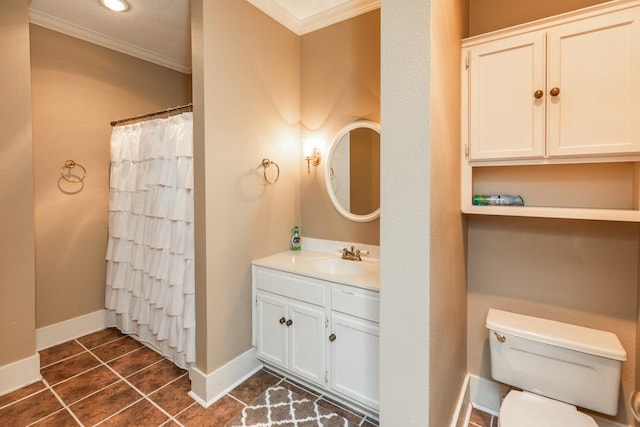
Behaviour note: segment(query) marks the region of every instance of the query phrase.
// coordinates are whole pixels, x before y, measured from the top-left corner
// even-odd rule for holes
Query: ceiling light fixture
[[[130,7],[129,3],[125,0],[98,0],[100,4],[109,9],[110,10],[117,12],[123,12],[128,11]]]

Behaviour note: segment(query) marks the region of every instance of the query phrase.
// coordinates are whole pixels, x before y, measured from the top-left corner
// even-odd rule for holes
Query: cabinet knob
[[[329,339],[331,342],[335,341],[337,337],[336,336],[335,334],[331,334],[329,337]]]
[[[559,95],[560,91],[561,90],[557,87],[555,87],[550,90],[550,94],[551,96],[555,96]]]
[[[280,325],[281,324],[284,324],[286,321],[285,317],[281,317],[279,320]]]
[[[539,99],[543,97],[544,93],[542,90],[536,90],[534,93],[534,97],[535,99]]]
[[[294,322],[290,319],[286,321],[286,324],[288,327],[292,325],[293,323]]]

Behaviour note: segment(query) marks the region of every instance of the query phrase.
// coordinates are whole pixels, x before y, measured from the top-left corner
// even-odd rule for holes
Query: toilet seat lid
[[[512,390],[506,396],[501,406],[499,416],[499,427],[597,427],[595,420],[591,417],[577,410],[574,406],[531,393]]]

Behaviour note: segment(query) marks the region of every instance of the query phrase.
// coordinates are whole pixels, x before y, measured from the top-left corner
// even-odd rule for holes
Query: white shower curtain
[[[185,113],[173,117],[114,127],[111,138],[111,163],[109,217],[109,235],[107,251],[106,306],[109,326],[116,326],[124,333],[133,335],[141,341],[150,344],[180,367],[185,368],[195,361],[195,312],[193,208],[192,113]]]

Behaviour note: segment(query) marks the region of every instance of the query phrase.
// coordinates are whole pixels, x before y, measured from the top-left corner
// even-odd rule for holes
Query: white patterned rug
[[[285,387],[273,386],[268,389],[256,399],[239,414],[226,424],[225,427],[269,427],[273,426],[290,427],[355,427],[348,420],[324,408],[320,407],[314,402],[298,395]]]

